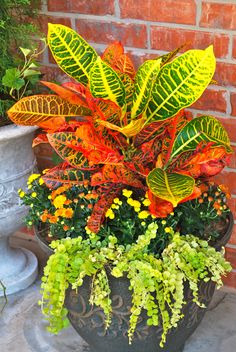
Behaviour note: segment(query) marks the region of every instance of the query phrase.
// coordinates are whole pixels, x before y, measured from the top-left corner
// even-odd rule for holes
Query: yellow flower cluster
[[[55,198],[53,201],[53,205],[58,209],[63,207],[67,199],[66,196],[62,195],[60,195],[56,197]]]
[[[109,208],[106,213],[105,216],[106,217],[112,219],[116,218],[115,217],[115,215],[112,209],[110,208]]]
[[[31,174],[28,179],[27,184],[30,185],[31,185],[34,180],[38,179],[41,175],[39,174]]]

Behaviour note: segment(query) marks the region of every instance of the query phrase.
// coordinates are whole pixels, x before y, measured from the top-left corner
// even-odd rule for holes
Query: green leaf
[[[156,81],[153,86],[152,95],[148,105],[146,112],[147,121],[150,123],[154,121],[164,120],[173,116],[179,112],[182,109],[194,103],[202,94],[211,81],[213,74],[214,74],[216,62],[212,46],[211,46],[204,50],[190,50],[162,67]]]
[[[230,141],[226,131],[222,125],[218,120],[211,116],[202,116],[194,119],[189,122],[179,133],[177,137],[174,142],[171,154],[171,160],[184,152],[196,150],[200,142],[213,142],[214,146],[223,146],[229,154],[233,151],[230,146]]]
[[[98,57],[95,63],[90,72],[90,87],[92,95],[97,98],[102,98],[106,100],[109,100],[117,104],[118,106],[123,107],[125,103],[125,89],[123,84],[117,73],[109,66]]]
[[[27,69],[23,72],[23,76],[25,77],[37,75],[40,75],[40,72],[36,70],[28,69]]]
[[[10,68],[12,69],[7,69],[5,74],[2,79],[2,84],[7,87],[18,90],[23,87],[25,83],[24,79],[20,77],[20,73],[21,74],[19,70],[15,68]]]
[[[52,24],[48,23],[48,43],[53,56],[55,60],[61,69],[70,76],[76,80],[86,85],[88,84],[89,73],[94,63],[98,56],[96,52],[81,36],[71,29],[63,25],[57,24]]]
[[[27,57],[31,52],[31,50],[27,48],[25,48],[19,47],[19,48],[25,57]]]
[[[153,84],[160,70],[161,60],[159,59],[157,60],[149,60],[143,63],[140,67],[135,77],[135,81],[133,99],[133,106],[131,112],[131,117],[132,119],[136,117],[142,113],[145,108],[147,103],[149,99]]]
[[[147,183],[152,193],[156,196],[172,203],[175,208],[178,204],[178,203],[192,194],[194,187],[195,182],[192,177],[177,173],[169,173],[159,168],[155,168],[157,169],[152,170],[147,177]]]

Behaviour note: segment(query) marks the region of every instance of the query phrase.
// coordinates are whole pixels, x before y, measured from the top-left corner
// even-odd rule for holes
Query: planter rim
[[[228,214],[228,219],[229,221],[227,229],[226,229],[224,234],[220,239],[216,240],[214,244],[212,244],[210,245],[216,249],[216,250],[220,251],[222,247],[226,245],[230,238],[234,223],[234,218],[231,210]],[[49,255],[53,254],[55,252],[54,251],[45,240],[44,240],[40,234],[40,231],[39,227],[34,225],[33,227],[34,233],[39,244],[42,250]]]
[[[35,131],[35,130],[39,128],[36,126],[21,126],[13,124],[11,125],[9,125],[0,127],[0,142],[9,140],[10,139],[18,138],[18,137],[29,134]]]

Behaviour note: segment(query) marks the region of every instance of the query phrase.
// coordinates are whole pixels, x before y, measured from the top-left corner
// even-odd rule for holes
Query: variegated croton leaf
[[[48,170],[46,174],[42,176],[45,183],[48,188],[52,189],[56,189],[60,186],[63,185],[67,185],[71,186],[76,185],[86,185],[90,182],[89,181],[85,176],[84,171],[83,174],[80,170],[66,166],[65,168],[62,164],[60,164],[55,167],[49,170]]]
[[[48,23],[48,44],[54,58],[58,65],[63,71],[76,80],[86,85],[88,84],[90,71],[92,67],[98,56],[95,50],[77,33],[73,30],[63,25],[57,24],[52,24]]]
[[[182,109],[194,103],[202,94],[211,81],[213,75],[215,71],[216,62],[212,46],[211,46],[204,50],[190,50],[175,59],[162,67],[156,80],[153,86],[153,88],[146,112],[147,123],[160,120],[164,120],[173,116],[179,112]]]
[[[8,115],[14,123],[21,125],[36,125],[41,126],[45,122],[53,118],[75,117],[80,115],[85,116],[90,114],[90,110],[84,107],[80,106],[76,104],[71,104],[60,97],[56,95],[37,95],[35,96],[25,97],[12,106],[8,111]]]

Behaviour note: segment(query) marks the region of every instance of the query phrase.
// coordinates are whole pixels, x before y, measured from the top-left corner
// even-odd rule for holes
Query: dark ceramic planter
[[[201,308],[192,301],[193,296],[187,284],[184,293],[186,302],[187,302],[183,309],[184,318],[179,322],[178,327],[168,332],[166,345],[162,349],[159,345],[161,339],[162,329],[160,326],[156,327],[150,327],[146,325],[147,316],[143,313],[140,317],[133,339],[132,345],[128,345],[127,331],[129,327],[129,321],[131,302],[131,295],[128,289],[129,283],[126,278],[116,278],[109,276],[109,280],[111,291],[111,295],[113,311],[111,327],[105,332],[105,317],[101,308],[89,305],[89,300],[91,284],[91,278],[85,278],[83,285],[79,289],[79,294],[69,288],[67,292],[65,304],[69,312],[68,317],[72,325],[79,334],[89,345],[92,352],[162,352],[182,352],[186,341],[195,330],[200,323],[206,312],[206,308]],[[214,294],[215,284],[211,281],[207,283],[201,281],[199,284],[199,299],[207,308]],[[227,243],[231,235],[233,224],[233,217],[230,212],[229,219],[229,224],[225,235],[213,246],[218,250]],[[48,256],[53,251],[44,243],[41,248],[47,249]]]

